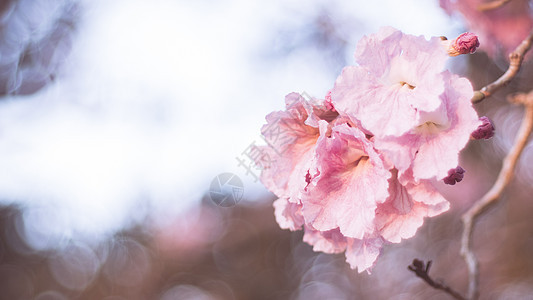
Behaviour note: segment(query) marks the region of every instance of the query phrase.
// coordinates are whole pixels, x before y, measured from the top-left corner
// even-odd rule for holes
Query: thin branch
[[[481,4],[477,6],[477,9],[480,11],[486,11],[495,9],[500,7],[506,4],[512,0],[496,0],[494,1],[493,1]]]
[[[461,300],[466,300],[464,297],[454,290],[441,282],[437,282],[430,277],[428,273],[431,265],[431,261],[428,262],[426,266],[423,261],[414,258],[412,265],[408,266],[408,269],[416,274],[416,276],[424,280],[427,284],[436,289],[442,290],[450,295],[456,299]]]
[[[474,96],[471,100],[472,103],[477,103],[490,96],[499,89],[507,85],[516,75],[520,69],[522,63],[525,55],[530,48],[533,42],[533,29],[530,33],[513,52],[509,54],[509,66],[507,70],[500,78],[477,91],[474,92]]]
[[[519,103],[525,105],[525,113],[513,146],[508,154],[504,159],[502,168],[495,183],[490,190],[467,211],[462,217],[463,224],[464,228],[461,241],[461,253],[467,265],[469,281],[468,290],[468,299],[473,300],[478,299],[479,295],[479,268],[477,259],[472,249],[472,241],[474,228],[477,218],[482,214],[490,207],[497,202],[505,188],[512,179],[515,167],[522,152],[533,129],[533,91],[528,94],[519,94],[509,98],[509,102]]]

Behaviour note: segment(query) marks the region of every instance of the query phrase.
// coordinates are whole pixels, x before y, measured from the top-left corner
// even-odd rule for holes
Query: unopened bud
[[[488,117],[484,116],[479,119],[483,123],[471,134],[472,138],[477,139],[489,139],[494,136],[495,129],[494,125]]]
[[[448,171],[448,176],[443,179],[443,180],[445,184],[454,185],[458,182],[462,181],[462,180],[464,177],[465,170],[461,167],[459,166],[455,168]]]
[[[448,54],[451,56],[457,56],[461,54],[470,54],[476,51],[480,44],[477,35],[469,32],[465,32],[457,37],[456,39],[450,41],[446,40],[444,42],[447,48]]]

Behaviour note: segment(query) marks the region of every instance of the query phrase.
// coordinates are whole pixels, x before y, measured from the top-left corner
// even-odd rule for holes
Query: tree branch
[[[495,9],[500,7],[506,4],[512,0],[496,0],[494,1],[493,1],[481,4],[477,6],[477,9],[480,11],[486,11]]]
[[[474,96],[471,100],[472,103],[478,103],[490,96],[496,91],[502,87],[506,86],[516,75],[520,69],[522,63],[525,55],[530,48],[533,42],[533,29],[530,33],[521,43],[514,51],[509,54],[509,66],[507,70],[500,78],[477,91],[474,92]]]
[[[478,299],[479,295],[479,268],[477,259],[472,249],[472,242],[474,226],[478,217],[482,214],[490,207],[497,202],[506,186],[512,179],[515,167],[522,151],[526,145],[528,138],[533,128],[533,91],[527,94],[518,94],[508,98],[510,102],[522,104],[525,106],[525,113],[513,146],[508,154],[504,159],[502,168],[495,183],[490,190],[467,211],[462,217],[464,227],[461,242],[461,253],[467,265],[469,281],[468,290],[468,299],[473,300]]]
[[[441,290],[449,294],[456,299],[461,300],[466,300],[464,297],[454,290],[441,282],[437,282],[430,277],[428,273],[432,262],[429,260],[426,266],[423,261],[414,258],[412,265],[408,266],[408,269],[416,274],[416,276],[424,280],[427,284],[436,289]]]

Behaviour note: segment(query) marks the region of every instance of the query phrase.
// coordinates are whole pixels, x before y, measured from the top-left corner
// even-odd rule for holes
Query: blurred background
[[[465,180],[456,186],[438,186],[452,203],[451,211],[426,222],[415,238],[386,247],[371,275],[350,270],[342,255],[315,254],[302,240],[302,233],[281,230],[274,220],[272,201],[276,198],[257,181],[258,172],[246,158],[246,149],[253,144],[264,144],[259,131],[267,113],[284,108],[284,96],[293,90],[323,99],[343,67],[354,63],[353,52],[358,39],[388,24],[412,35],[455,37],[466,30],[462,16],[445,14],[437,1],[410,0],[351,1],[266,1],[98,0],[0,0],[0,299],[64,300],[77,299],[450,299],[446,294],[433,290],[406,269],[413,259],[433,260],[432,274],[461,291],[466,291],[465,266],[459,255],[460,214],[490,187],[512,142],[521,117],[521,109],[504,102],[508,91],[530,90],[533,75],[527,62],[519,78],[503,91],[477,107],[480,115],[488,115],[496,123],[497,135],[490,141],[471,141],[461,160],[467,172]],[[533,299],[533,233],[531,192],[533,147],[530,143],[524,153],[515,180],[500,205],[482,218],[476,232],[475,247],[481,261],[483,299]],[[455,72],[470,78],[476,89],[494,80],[507,68],[505,59],[491,59],[481,51],[471,56],[454,58],[449,65]],[[229,207],[218,206],[211,201],[213,181],[222,173],[230,173],[240,180],[241,202]]]

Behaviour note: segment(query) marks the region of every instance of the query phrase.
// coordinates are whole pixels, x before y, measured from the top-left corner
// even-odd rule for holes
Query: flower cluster
[[[314,250],[329,253],[345,252],[347,262],[360,272],[370,269],[374,264],[384,244],[388,242],[397,243],[414,235],[426,217],[436,216],[449,208],[449,204],[433,186],[433,182],[448,177],[449,171],[458,167],[458,155],[470,138],[471,133],[481,124],[470,102],[473,92],[469,81],[444,70],[444,64],[449,57],[439,38],[427,39],[405,34],[388,26],[375,34],[364,37],[357,45],[355,56],[358,65],[345,68],[324,100],[307,100],[298,93],[286,95],[286,110],[270,113],[261,132],[265,135],[274,122],[285,137],[277,140],[290,140],[281,155],[276,155],[276,144],[264,146],[262,150],[272,159],[265,163],[263,159],[256,161],[262,167],[261,182],[278,197],[274,204],[276,220],[283,229],[304,230],[304,241],[312,245]]]

